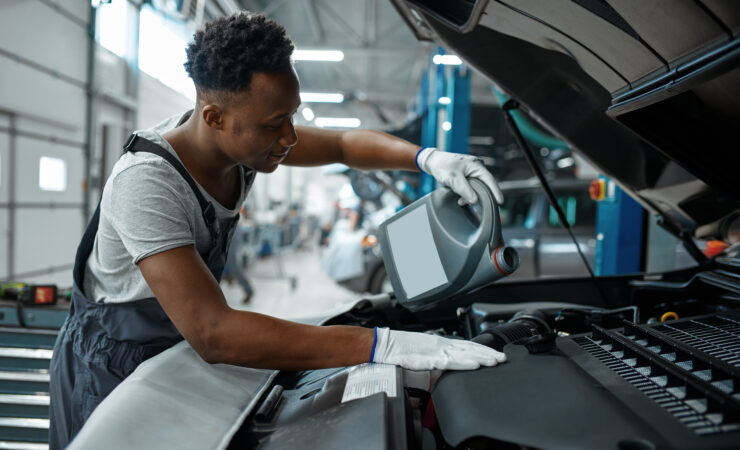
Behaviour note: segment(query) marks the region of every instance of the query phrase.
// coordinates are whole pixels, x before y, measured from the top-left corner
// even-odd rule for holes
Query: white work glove
[[[376,328],[376,338],[371,362],[393,364],[412,370],[430,370],[434,369],[451,370],[472,370],[484,366],[494,366],[507,360],[505,354],[492,349],[486,346],[469,341],[449,339],[429,334],[391,330],[387,328]]]
[[[457,201],[460,206],[477,202],[477,195],[466,178],[473,177],[478,178],[491,190],[497,203],[501,204],[503,200],[503,194],[493,176],[485,167],[481,160],[474,156],[440,151],[433,148],[424,148],[416,157],[418,167],[423,171],[431,175],[441,184],[448,187],[462,197]]]

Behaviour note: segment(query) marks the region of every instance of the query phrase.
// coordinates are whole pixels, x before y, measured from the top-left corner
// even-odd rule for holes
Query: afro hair
[[[276,22],[261,15],[244,12],[240,12],[227,17],[218,18],[205,25],[205,29],[197,31],[194,36],[194,41],[186,48],[187,62],[183,65],[199,90],[218,91],[234,93],[248,89],[253,72],[274,73],[287,70],[291,67],[291,57],[294,47],[284,28]]]

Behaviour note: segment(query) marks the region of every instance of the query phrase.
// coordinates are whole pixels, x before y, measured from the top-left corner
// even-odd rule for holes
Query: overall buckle
[[[136,134],[131,134],[127,140],[123,147],[124,151],[126,152],[130,151],[133,146],[137,136]]]

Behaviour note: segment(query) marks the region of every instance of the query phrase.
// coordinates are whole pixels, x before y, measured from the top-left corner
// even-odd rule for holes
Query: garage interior
[[[193,108],[197,93],[183,66],[193,34],[210,21],[244,11],[261,14],[285,27],[294,45],[293,64],[300,81],[301,103],[293,124],[335,130],[378,129],[422,147],[476,156],[494,176],[505,197],[496,208],[504,243],[518,253],[518,270],[495,283],[449,295],[455,302],[420,309],[393,292],[403,281],[389,265],[380,225],[440,186],[430,174],[397,170],[362,171],[340,164],[309,168],[281,166],[272,174],[259,174],[240,212],[220,287],[230,308],[315,324],[390,327],[471,340],[487,326],[517,323],[536,302],[548,318],[531,313],[557,339],[589,333],[557,345],[561,352],[574,356],[576,344],[610,368],[613,348],[634,357],[634,367],[659,360],[653,374],[667,380],[699,377],[689,369],[677,371],[648,352],[655,345],[707,372],[707,389],[694,380],[682,393],[703,392],[708,397],[683,407],[707,421],[680,448],[740,448],[740,347],[740,317],[735,313],[740,297],[738,143],[734,132],[740,118],[740,5],[732,1],[663,0],[646,5],[626,0],[474,0],[5,0],[0,3],[0,449],[49,449],[50,359],[59,330],[69,313],[76,251],[129,135]],[[647,425],[668,423],[646,409],[639,426],[601,396],[592,406],[615,425],[570,436],[559,420],[549,428],[542,417],[557,415],[557,407],[541,400],[539,438],[526,439],[505,428],[506,414],[491,412],[447,378],[432,374],[416,385],[404,382],[399,368],[397,382],[407,396],[369,396],[334,409],[302,409],[291,402],[316,396],[328,405],[337,394],[327,379],[345,381],[334,372],[243,376],[255,385],[249,401],[229,405],[240,412],[210,433],[221,436],[206,448],[676,448],[683,429],[672,423],[664,426],[677,434],[666,439]],[[659,340],[671,323],[721,313],[733,319],[726,328],[707,318],[698,334],[721,328],[725,342],[692,354],[691,345]],[[73,449],[132,446],[101,412],[73,445]],[[534,370],[555,370],[565,364],[549,353],[545,361],[506,340],[507,368],[526,363]],[[552,375],[567,395],[582,396],[574,366]],[[470,387],[503,390],[520,375],[508,372],[499,379],[465,378]],[[179,429],[140,442],[141,448],[174,448]],[[619,385],[618,391],[637,408],[652,394]],[[385,441],[376,443],[351,427],[377,426]],[[214,372],[226,389],[239,385],[238,373]],[[474,406],[451,413],[454,397]],[[589,317],[571,333],[566,327],[580,315]],[[598,426],[583,410],[572,418]],[[324,438],[300,428],[327,427]],[[202,395],[215,392],[217,383],[208,381]],[[689,327],[675,325],[673,339]],[[542,381],[528,374],[527,384]]]

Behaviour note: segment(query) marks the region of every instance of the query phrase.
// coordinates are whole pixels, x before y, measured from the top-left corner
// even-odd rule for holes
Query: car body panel
[[[255,408],[277,374],[277,371],[246,368],[223,364],[212,365],[204,362],[186,341],[182,342],[143,363],[100,403],[68,448],[73,450],[90,449],[174,448],[225,449],[246,416]]]

